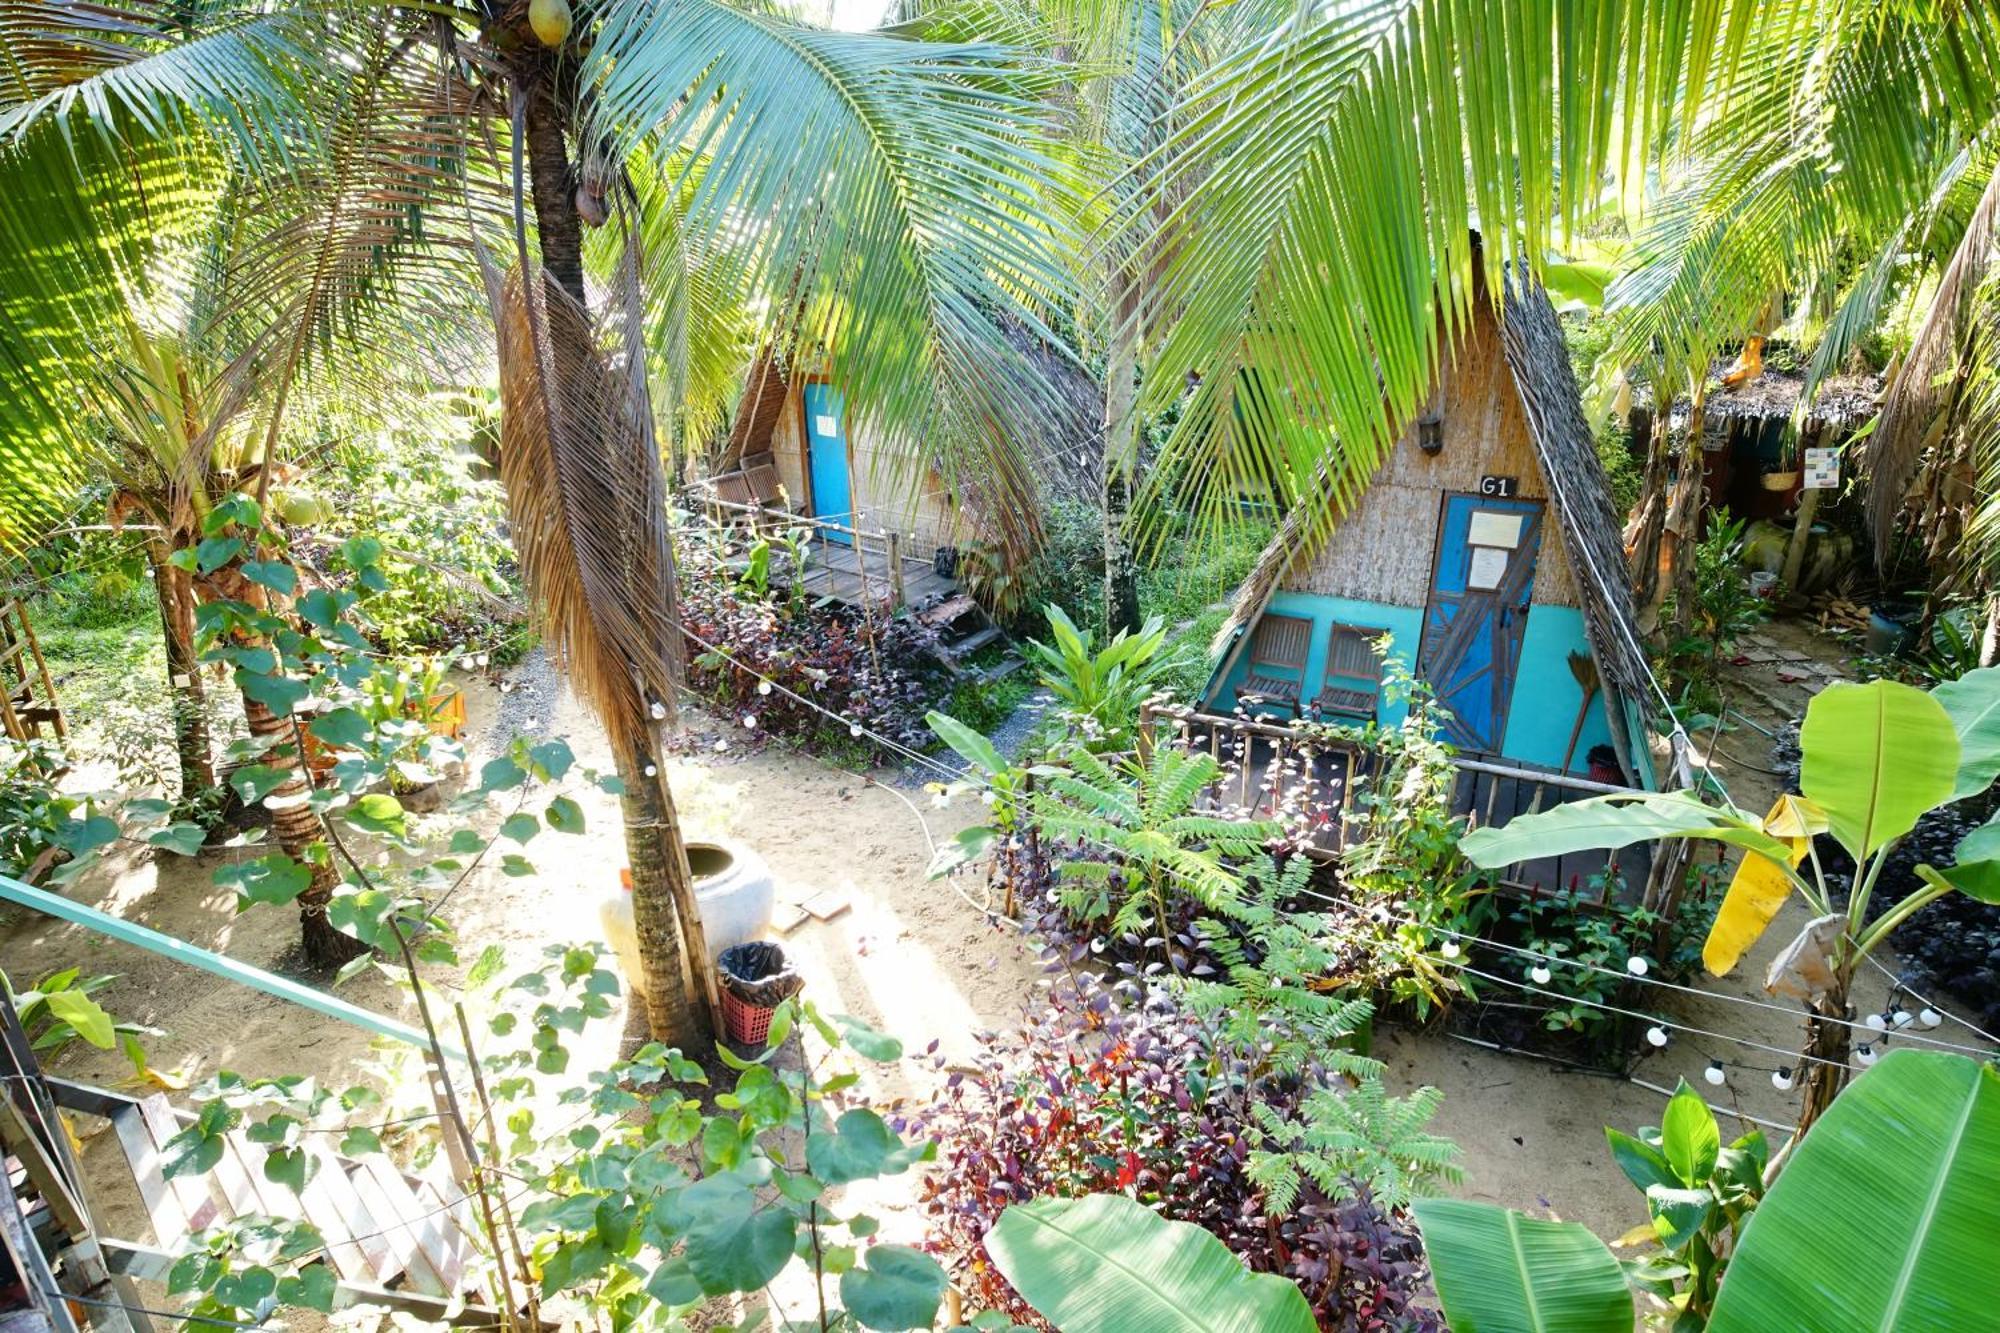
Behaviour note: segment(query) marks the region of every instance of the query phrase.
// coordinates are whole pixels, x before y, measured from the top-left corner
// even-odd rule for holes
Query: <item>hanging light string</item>
[[[834,721],[847,725],[852,736],[869,738],[885,749],[955,781],[964,781],[982,792],[991,793],[991,786],[978,779],[966,779],[966,770],[952,768],[934,757],[915,750],[803,695],[743,662],[724,649],[677,623],[676,628],[702,646],[764,684]],[[1460,962],[1459,968],[1469,974],[1566,1003],[1576,1003],[1648,1022],[1660,1028],[1708,1037],[1788,1057],[1843,1068],[1847,1067],[1826,1059],[1795,1052],[1750,1038],[1701,1028],[1598,1002],[1566,995],[1476,969]],[[1640,965],[1634,971],[1630,962],[1624,974],[1579,961],[1557,958],[1552,960],[1627,979],[1661,986],[1699,996],[1717,998],[1774,1010],[1791,1015],[1793,1011],[1781,1005],[1684,986],[1648,976],[1644,958],[1636,955],[1632,961]],[[1426,925],[1391,912],[1384,906],[1381,910],[1396,919],[1450,936],[1454,941],[1465,940],[1537,958],[1544,957],[1531,951],[1435,926]],[[1991,1052],[1898,1030],[1896,1034],[1907,1040],[1963,1052],[1981,1058],[1990,1058]],[[1352,901],[1308,889],[1303,894],[1357,910],[1369,911]],[[1864,1023],[1830,1018],[1826,1020],[1873,1033],[1877,1030]],[[920,812],[911,804],[929,839],[929,829]],[[1169,874],[1178,879],[1189,879],[1184,873],[1167,868]],[[1119,850],[1109,843],[1098,843],[1101,849],[1115,853]],[[1864,1042],[1861,1049],[1867,1049],[1871,1044]]]
[[[1987,1042],[2000,1046],[2000,1037],[1995,1035],[1928,998],[1911,987],[1901,976],[1890,969],[1878,959],[1871,954],[1863,957],[1894,984],[1895,989],[1915,1000],[1928,1011],[1966,1028]]]
[[[1649,970],[1634,972],[1630,964],[1622,971],[1581,960],[1541,952],[1423,922],[1380,905],[1368,908],[1353,900],[1310,888],[1301,890],[1302,895],[1367,914],[1378,911],[1391,919],[1461,941],[1527,958],[1545,970],[1550,963],[1703,998],[1720,1000],[1776,1012],[1795,1018],[1804,1016],[1799,1009],[1750,997],[1706,990],[1653,976]],[[1877,1027],[1873,1022],[1816,1015],[1822,1021],[1871,1033],[1894,1031],[1909,1041],[1984,1058],[1992,1056],[1992,1051],[1903,1030],[1906,1024]],[[1895,995],[1892,990],[1890,998],[1892,1013]],[[1941,1017],[1943,1011],[1930,1010]]]

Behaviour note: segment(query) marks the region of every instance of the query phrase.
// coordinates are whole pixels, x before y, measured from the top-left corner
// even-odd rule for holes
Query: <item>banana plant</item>
[[[1990,1260],[2000,1222],[2000,1073],[1992,1065],[1944,1052],[1897,1050],[1863,1075],[1810,1135],[1798,1141],[1789,1164],[1758,1202],[1732,1190],[1712,1195],[1710,1208],[1730,1195],[1738,1212],[1747,1211],[1712,1308],[1679,1301],[1672,1328],[1720,1333],[1761,1333],[1775,1328],[1825,1333],[1851,1329],[1945,1330],[1991,1327],[2000,1302],[2000,1267]],[[1479,1202],[1438,1199],[1414,1204],[1442,1304],[1453,1333],[1530,1330],[1534,1333],[1631,1333],[1632,1297],[1624,1282],[1652,1290],[1657,1271],[1643,1263],[1625,1272],[1605,1244],[1579,1224],[1547,1221]],[[1695,1154],[1682,1164],[1695,1175],[1713,1151],[1719,1175],[1726,1150],[1684,1110],[1689,1125],[1680,1145]]]
[[[1039,670],[1041,683],[1058,699],[1060,715],[1077,741],[1096,754],[1114,753],[1130,748],[1140,707],[1155,690],[1173,660],[1163,655],[1166,639],[1164,623],[1159,616],[1149,617],[1136,635],[1122,629],[1099,649],[1089,631],[1080,630],[1058,605],[1045,606],[1053,644],[1030,639],[1024,647]]]
[[[1770,966],[1766,990],[1803,999],[1811,1006],[1804,1051],[1802,1133],[1824,1112],[1849,1076],[1849,993],[1855,968],[1915,912],[1952,891],[2000,904],[2000,816],[1961,839],[1950,866],[1918,865],[1916,884],[1871,920],[1870,907],[1893,849],[1931,810],[1984,792],[2000,774],[2000,668],[1983,668],[1926,691],[1892,681],[1830,685],[1811,700],[1801,729],[1801,792],[1782,796],[1763,819],[1726,804],[1712,807],[1687,792],[1611,796],[1582,801],[1468,834],[1459,845],[1476,865],[1493,868],[1526,858],[1668,838],[1710,839],[1739,847],[1745,852],[1705,942],[1703,963],[1718,977],[1732,970],[1794,892],[1808,904],[1814,917]],[[1824,833],[1850,854],[1856,869],[1845,908],[1837,907],[1814,843]]]

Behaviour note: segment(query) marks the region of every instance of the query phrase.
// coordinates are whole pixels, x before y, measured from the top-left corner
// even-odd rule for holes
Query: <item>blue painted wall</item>
[[[1335,623],[1385,630],[1393,635],[1392,656],[1412,672],[1423,619],[1421,610],[1302,592],[1280,591],[1273,596],[1268,612],[1310,618],[1313,623],[1302,700],[1309,702],[1323,684],[1331,628]],[[1228,711],[1234,707],[1236,689],[1248,671],[1248,652],[1239,656],[1225,681],[1211,681],[1204,703]],[[1387,725],[1399,724],[1407,712],[1404,703],[1383,701],[1377,719]],[[1276,716],[1284,710],[1272,709],[1267,711]]]
[[[1589,655],[1589,645],[1581,611],[1570,607],[1536,604],[1530,609],[1521,647],[1521,661],[1514,688],[1502,750],[1506,757],[1553,768],[1560,764],[1584,696],[1567,661],[1572,651]],[[1583,772],[1590,747],[1611,741],[1601,692],[1592,702],[1569,767],[1572,772]]]
[[[1560,764],[1582,700],[1581,691],[1567,662],[1569,652],[1589,652],[1582,614],[1575,608],[1538,604],[1531,607],[1521,646],[1521,659],[1502,747],[1504,757],[1549,767]],[[1302,697],[1308,701],[1323,684],[1330,628],[1337,623],[1384,629],[1393,635],[1392,656],[1412,671],[1422,626],[1421,610],[1295,591],[1279,591],[1272,599],[1269,612],[1311,618],[1313,629]],[[1592,703],[1569,769],[1583,772],[1588,749],[1611,739],[1601,695]],[[1226,679],[1211,681],[1203,704],[1225,712],[1234,707],[1235,691],[1248,670],[1247,652],[1234,663]],[[1382,701],[1377,720],[1391,726],[1401,723],[1407,711],[1403,702]]]

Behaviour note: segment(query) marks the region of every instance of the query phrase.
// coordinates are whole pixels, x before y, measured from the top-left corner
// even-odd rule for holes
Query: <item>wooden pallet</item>
[[[58,1107],[109,1120],[150,1220],[154,1243],[99,1237],[110,1270],[125,1277],[161,1280],[196,1232],[252,1215],[309,1221],[326,1240],[325,1258],[336,1278],[335,1308],[366,1304],[402,1310],[432,1321],[491,1327],[501,1322],[500,1314],[485,1301],[472,1210],[475,1202],[446,1176],[413,1175],[396,1169],[385,1157],[344,1158],[321,1143],[307,1146],[316,1168],[300,1194],[264,1177],[265,1150],[239,1133],[229,1134],[223,1157],[206,1177],[166,1179],[161,1169],[167,1142],[195,1119],[157,1094],[136,1097],[51,1077],[46,1080]]]

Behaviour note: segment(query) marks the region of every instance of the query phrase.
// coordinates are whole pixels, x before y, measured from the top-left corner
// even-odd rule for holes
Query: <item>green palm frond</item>
[[[1071,283],[1062,225],[1046,198],[1070,173],[1054,149],[1056,129],[1040,95],[1057,72],[999,44],[931,44],[888,35],[823,32],[708,0],[621,0],[609,5],[583,76],[593,88],[598,121],[620,157],[651,151],[668,171],[695,159],[703,164],[686,213],[688,227],[753,239],[745,297],[765,315],[759,341],[821,350],[859,425],[896,445],[887,484],[912,492],[935,465],[947,487],[1009,529],[1033,526],[1022,441],[1067,425],[1066,408],[1043,376],[1003,333],[997,314],[1010,311],[1051,342],[1039,314],[1067,301]]]
[[[1485,299],[1498,300],[1502,267],[1518,258],[1534,268],[1563,223],[1592,213],[1608,176],[1638,177],[1726,106],[1750,105],[1763,84],[1748,77],[1796,50],[1818,7],[1804,3],[1549,7],[1529,0],[1381,0],[1300,11],[1265,41],[1222,61],[1182,102],[1165,156],[1164,189],[1186,191],[1152,241],[1168,258],[1152,307],[1170,324],[1147,383],[1154,408],[1187,399],[1146,501],[1153,515],[1191,508],[1213,530],[1248,496],[1290,505],[1327,477],[1327,501],[1314,511],[1320,526],[1342,512],[1426,395],[1438,363],[1450,354],[1479,291],[1468,227],[1479,230]]]
[[[125,363],[137,320],[156,328],[182,328],[187,260],[213,225],[214,205],[227,180],[221,160],[193,146],[128,132],[120,142],[89,134],[67,141],[54,124],[43,124],[0,152],[0,395],[0,546],[20,546],[59,515],[106,425],[97,409],[106,386],[99,369]]]
[[[149,138],[167,137],[191,120],[231,140],[246,161],[274,167],[284,163],[286,142],[311,129],[297,92],[297,70],[312,63],[313,30],[305,17],[290,12],[270,13],[248,6],[143,3],[51,5],[40,0],[0,0],[0,45],[7,53],[0,65],[0,147],[11,146],[40,124],[55,123],[66,137],[87,133],[116,143],[135,130]]]

